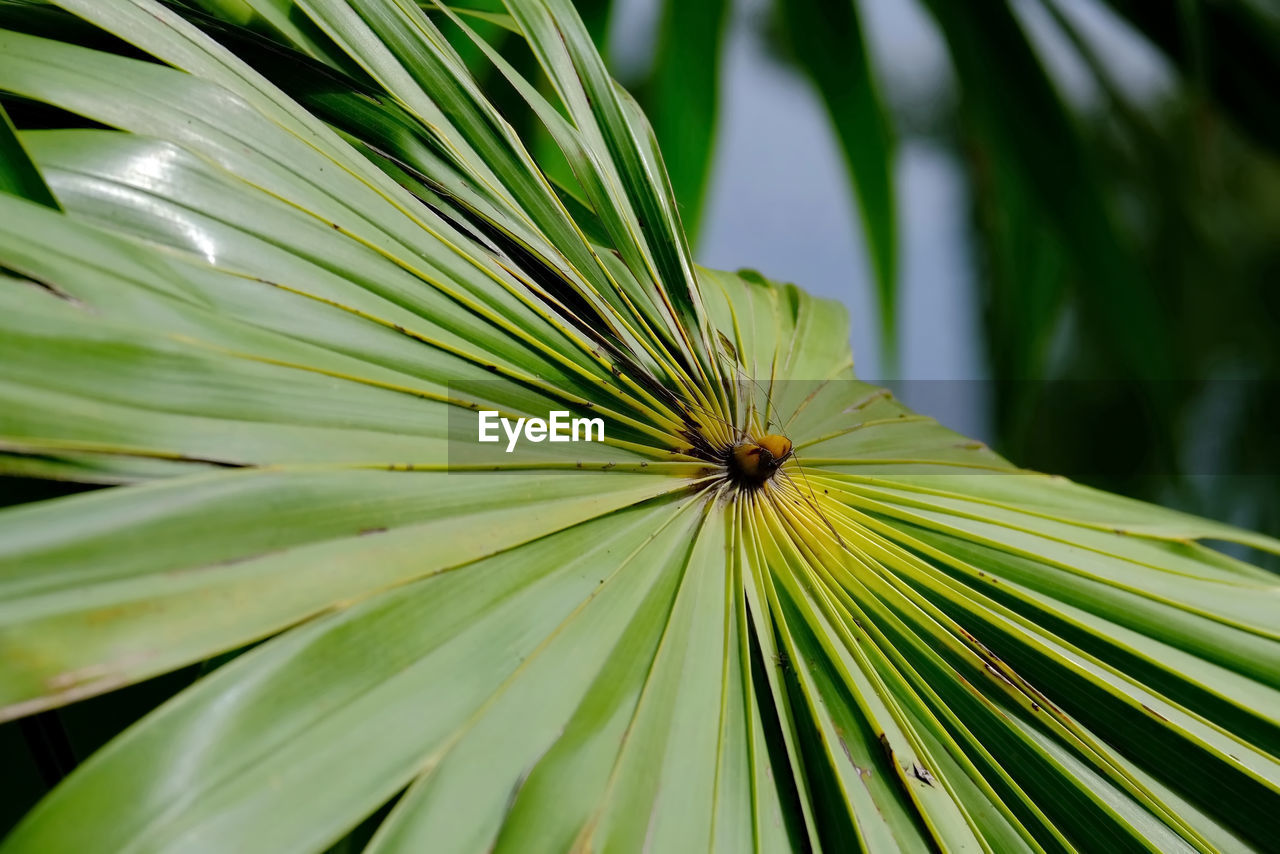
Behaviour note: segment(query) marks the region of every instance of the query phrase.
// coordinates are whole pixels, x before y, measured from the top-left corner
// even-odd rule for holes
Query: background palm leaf
[[[206,660],[212,672],[139,721],[60,784],[5,840],[4,850],[485,850],[646,849],[1246,850],[1280,831],[1280,644],[1275,577],[1199,543],[1218,539],[1278,552],[1276,540],[1024,471],[854,379],[843,313],[789,285],[694,267],[656,139],[630,96],[610,80],[586,29],[566,0],[512,0],[505,15],[474,18],[526,43],[547,81],[540,87],[482,41],[466,42],[545,125],[567,170],[526,146],[433,19],[470,38],[468,18],[403,0],[259,0],[202,4],[65,0],[57,7],[8,3],[0,42],[0,82],[23,129],[3,141],[0,459],[8,472],[122,486],[0,513],[0,706],[14,719]],[[555,407],[601,415],[609,441],[595,446],[546,444],[509,460],[466,456],[476,406],[535,416]],[[782,425],[800,453],[761,490],[728,479],[725,455],[744,429],[758,435]]]

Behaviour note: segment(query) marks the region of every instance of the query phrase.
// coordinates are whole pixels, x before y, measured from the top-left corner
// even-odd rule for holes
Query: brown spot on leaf
[[[894,761],[894,752],[889,742],[885,733],[882,732],[877,734],[877,738],[886,756],[891,763]]]
[[[1168,719],[1151,708],[1145,704],[1141,704],[1143,709],[1149,714],[1155,717],[1164,722],[1168,723]]]

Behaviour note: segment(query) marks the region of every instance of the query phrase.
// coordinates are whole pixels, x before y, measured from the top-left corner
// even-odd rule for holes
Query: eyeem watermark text
[[[571,418],[569,410],[549,412],[549,419],[520,417],[514,420],[500,416],[497,411],[481,410],[478,414],[478,441],[484,443],[497,443],[502,441],[499,431],[499,426],[507,439],[506,453],[512,453],[521,439],[532,443],[551,442],[598,442],[604,440],[604,422],[602,418]]]

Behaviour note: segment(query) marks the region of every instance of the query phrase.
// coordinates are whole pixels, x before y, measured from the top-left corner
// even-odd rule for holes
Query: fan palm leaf
[[[1277,552],[1277,540],[1022,470],[854,378],[843,311],[792,286],[694,266],[655,140],[638,108],[611,79],[568,0],[512,0],[494,21],[525,39],[548,82],[539,88],[481,42],[475,43],[545,125],[573,173],[553,184],[434,23],[446,15],[466,32],[470,15],[404,0],[249,0],[165,5],[149,0],[60,0],[55,6],[7,3],[0,41],[0,92],[57,109],[64,122],[7,135],[0,209],[0,465],[12,473],[119,486],[0,512],[0,716],[19,718],[250,646],[134,725],[62,782],[5,840],[3,851],[323,851],[378,814],[369,850],[1249,850],[1280,833],[1280,589],[1273,576],[1202,544],[1214,539]],[[604,418],[606,441],[475,455],[475,408],[533,417],[561,408]],[[782,429],[798,452],[761,484],[734,475],[733,446]]]

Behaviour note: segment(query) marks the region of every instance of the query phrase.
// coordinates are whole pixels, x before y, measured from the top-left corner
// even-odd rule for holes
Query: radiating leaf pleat
[[[0,621],[7,671],[2,687],[7,716],[107,690],[258,639],[325,610],[514,546],[647,498],[684,488],[683,479],[594,473],[523,475],[324,470],[225,473],[190,483],[171,481],[135,490],[90,495],[24,508],[5,516],[0,559]],[[251,527],[256,536],[223,537],[223,524],[235,530]],[[617,479],[618,491],[602,491],[601,476]]]

